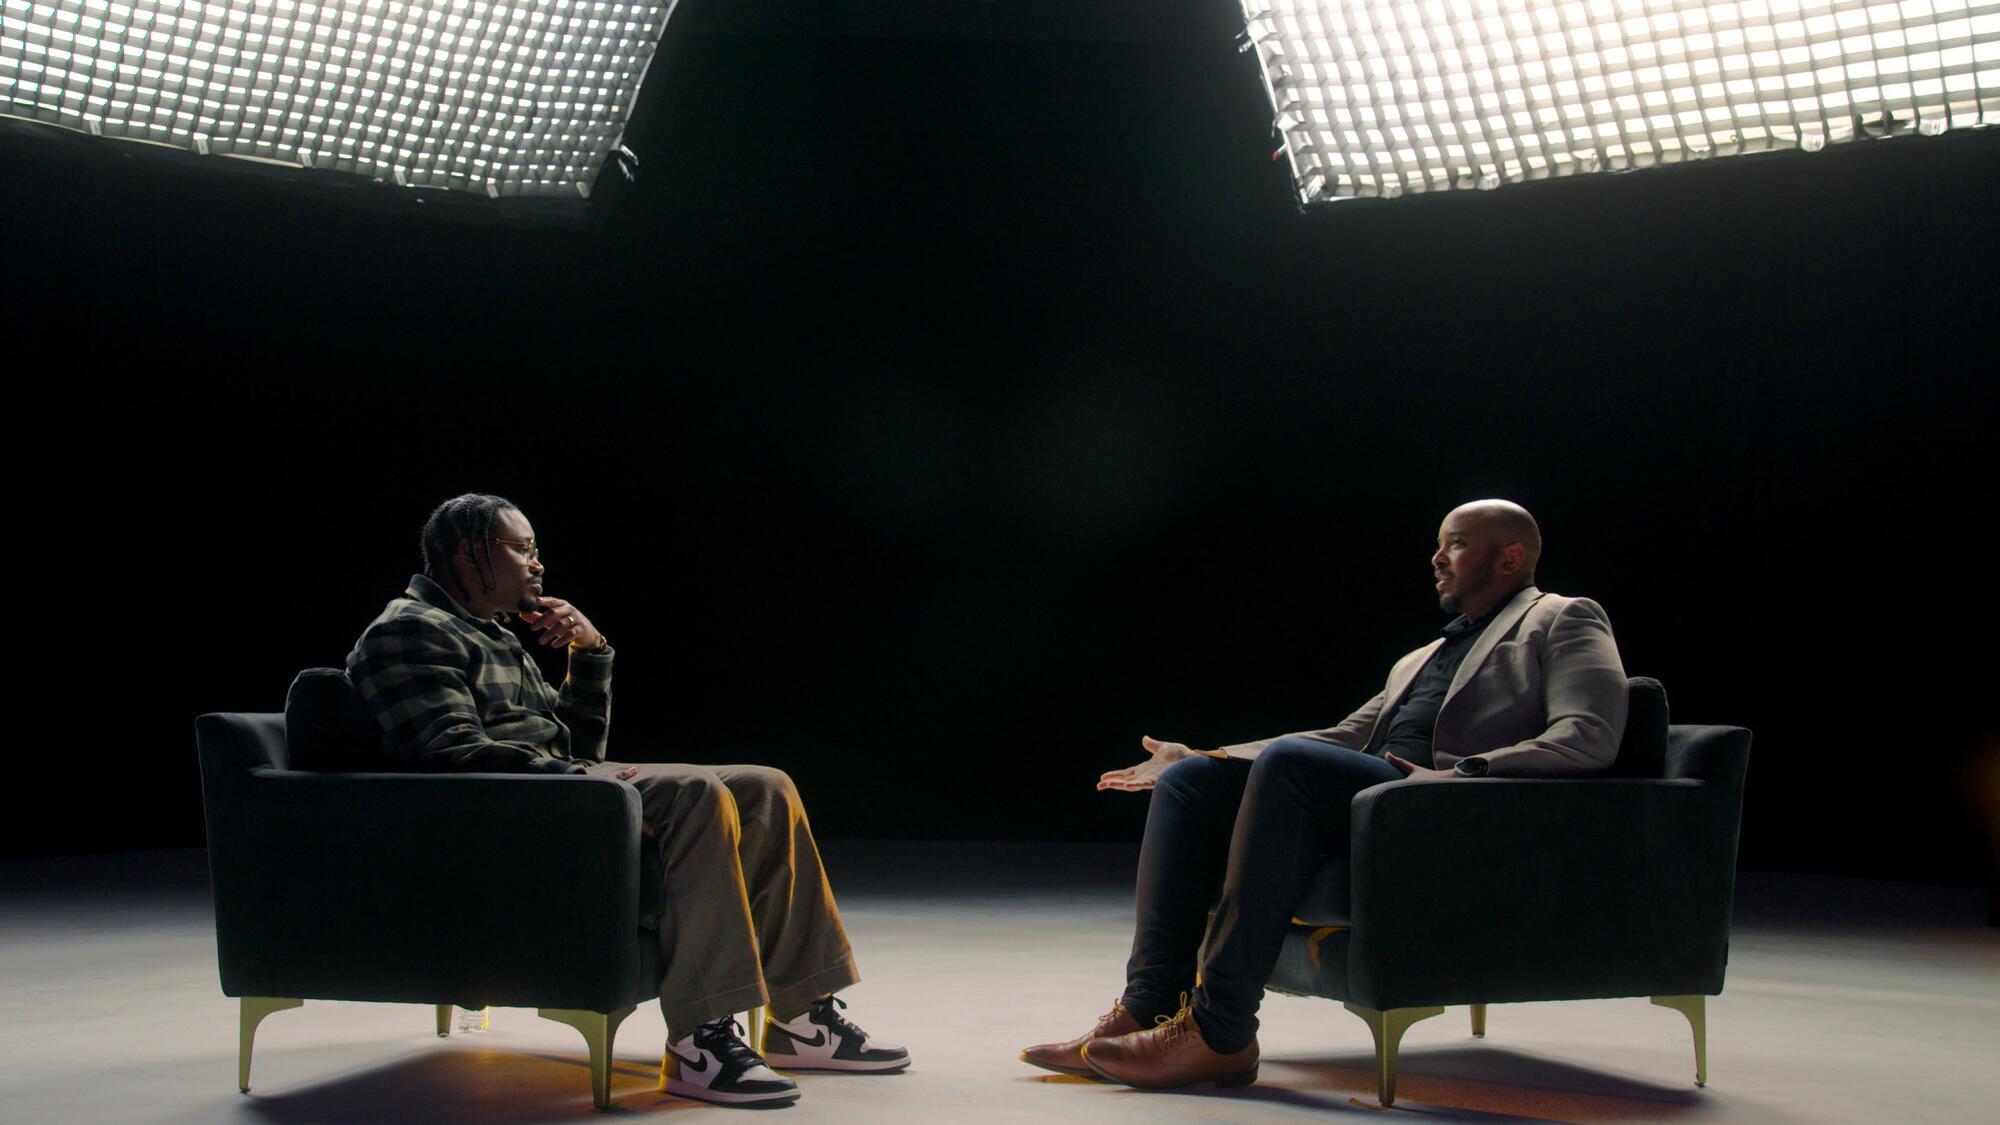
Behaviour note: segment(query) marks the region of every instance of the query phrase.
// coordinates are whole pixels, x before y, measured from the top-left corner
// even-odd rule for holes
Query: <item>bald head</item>
[[[1533,581],[1541,550],[1540,530],[1531,514],[1516,502],[1498,499],[1485,499],[1461,505],[1446,516],[1439,530],[1438,549],[1432,559],[1442,608],[1476,618]]]
[[[1541,533],[1533,516],[1522,505],[1503,499],[1487,499],[1467,503],[1454,510],[1453,515],[1462,515],[1487,529],[1495,545],[1502,547],[1519,543],[1525,555],[1522,562],[1523,584],[1532,584],[1541,551]]]

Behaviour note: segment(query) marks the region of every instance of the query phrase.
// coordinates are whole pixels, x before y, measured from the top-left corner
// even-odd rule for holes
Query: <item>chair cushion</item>
[[[376,771],[399,769],[383,749],[381,732],[343,669],[316,668],[303,671],[292,682],[285,705],[285,728],[290,769],[327,772]]]
[[[1659,680],[1649,677],[1629,677],[1628,682],[1628,712],[1625,732],[1614,763],[1607,773],[1609,777],[1658,779],[1664,777],[1669,706],[1664,688]]]

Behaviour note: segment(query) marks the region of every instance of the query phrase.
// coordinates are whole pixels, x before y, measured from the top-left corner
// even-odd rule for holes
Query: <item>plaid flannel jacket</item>
[[[568,675],[559,692],[551,687],[515,635],[496,621],[471,617],[433,580],[417,574],[401,598],[394,599],[366,629],[347,658],[347,670],[364,703],[383,730],[385,747],[416,769],[506,772],[581,772],[584,762],[604,760],[609,726],[612,654],[570,653]]]

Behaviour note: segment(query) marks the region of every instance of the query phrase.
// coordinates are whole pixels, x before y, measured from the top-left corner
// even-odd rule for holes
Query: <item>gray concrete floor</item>
[[[1850,880],[1746,875],[1726,992],[1710,1002],[1710,1086],[1695,1088],[1689,1031],[1680,1016],[1638,1000],[1495,1006],[1485,1040],[1471,1039],[1463,1009],[1417,1025],[1406,1038],[1399,1104],[1388,1112],[1374,1105],[1368,1031],[1335,1003],[1274,996],[1265,1004],[1261,1082],[1243,1091],[1148,1094],[1041,1073],[1015,1061],[1021,1045],[1077,1033],[1115,998],[1129,931],[1131,848],[830,842],[825,848],[866,980],[846,995],[863,1027],[914,1049],[915,1067],[899,1076],[808,1076],[785,1120],[869,1123],[1363,1120],[1386,1112],[1463,1121],[1992,1122],[2000,1101],[2000,933],[1985,926],[1981,893]],[[235,1002],[220,995],[202,855],[196,851],[0,863],[0,1122],[528,1122],[593,1120],[579,1036],[526,1010],[497,1009],[489,1032],[436,1039],[429,1008],[320,1002],[271,1016],[259,1036],[251,1096],[235,1092]],[[637,1012],[619,1032],[614,1087],[621,1117],[741,1114],[665,1097],[654,1086],[663,1030],[657,1009]]]

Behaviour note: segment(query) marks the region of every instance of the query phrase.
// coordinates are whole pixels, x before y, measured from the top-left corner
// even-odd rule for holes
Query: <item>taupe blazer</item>
[[[1607,616],[1595,601],[1546,593],[1530,585],[1517,592],[1467,651],[1437,716],[1433,743],[1435,766],[1447,769],[1463,757],[1486,758],[1491,777],[1540,777],[1585,774],[1610,766],[1623,734],[1627,707],[1627,681]],[[1382,691],[1335,727],[1295,734],[1363,751],[1375,751],[1419,671],[1443,642],[1442,637],[1396,661]],[[1253,758],[1275,738],[1222,747],[1230,757]]]

